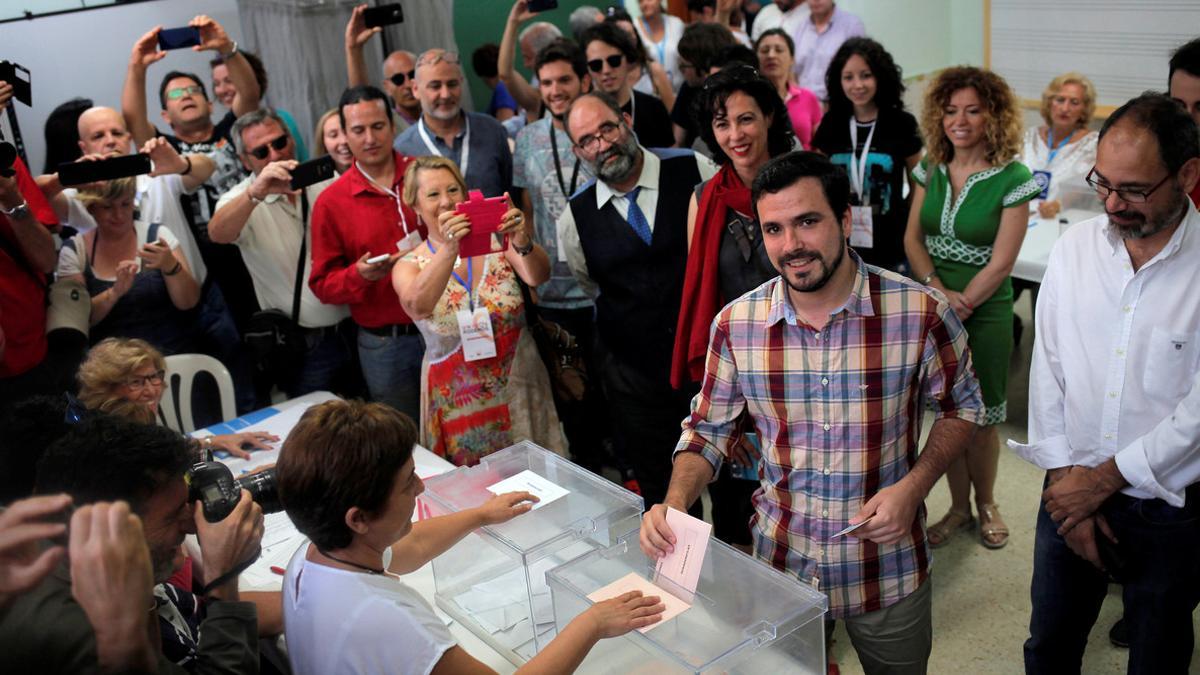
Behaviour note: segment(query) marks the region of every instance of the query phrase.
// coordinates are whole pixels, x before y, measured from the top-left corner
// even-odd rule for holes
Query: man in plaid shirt
[[[665,503],[653,506],[642,521],[641,546],[653,558],[670,551],[675,540],[665,522],[666,506],[685,512],[738,444],[742,417],[747,416],[761,439],[762,457],[752,525],[757,557],[828,593],[831,617],[843,619],[866,673],[924,673],[932,643],[929,578],[930,553],[925,537],[923,500],[951,461],[964,451],[982,418],[982,401],[962,325],[942,296],[904,277],[866,265],[845,243],[851,229],[848,177],[820,155],[799,151],[772,160],[757,176],[751,193],[767,252],[781,276],[725,306],[714,321],[704,378],[675,452],[673,472]],[[923,452],[918,453],[922,414],[928,405],[936,416]],[[849,536],[834,537],[841,529],[865,522]]]

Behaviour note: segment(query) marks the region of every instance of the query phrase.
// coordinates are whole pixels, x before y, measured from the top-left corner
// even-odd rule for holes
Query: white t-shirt
[[[246,267],[251,277],[259,305],[264,309],[276,309],[290,314],[293,303],[297,266],[301,242],[301,205],[298,198],[294,206],[282,195],[273,194],[254,208],[235,242],[241,252]],[[326,305],[316,298],[307,283],[311,269],[311,220],[305,236],[307,243],[304,274],[301,285],[299,325],[309,328],[333,326],[350,315],[345,305]],[[217,211],[245,192],[255,178],[251,175],[226,192],[217,203]],[[332,183],[332,178],[306,188],[310,210],[323,190]]]
[[[81,275],[85,269],[84,259],[87,249],[85,245],[83,234],[77,234],[70,240],[74,245],[65,243],[60,250],[56,274],[58,278],[70,275]],[[156,234],[158,238],[164,240],[173,251],[181,249],[180,242],[174,234],[168,227],[160,225]],[[150,225],[144,221],[139,220],[134,222],[139,248],[147,242],[147,237]],[[103,277],[94,273],[97,278],[106,281],[114,281],[116,277]]]
[[[457,644],[447,628],[422,596],[392,576],[346,571],[305,560],[310,544],[304,544],[292,557],[283,581],[283,605],[285,632],[290,664],[295,675],[360,675],[373,674],[428,675],[447,650]]]
[[[196,241],[185,219],[180,199],[183,194],[193,194],[185,189],[181,176],[173,174],[154,177],[143,175],[137,176],[135,202],[138,219],[147,223],[159,222],[178,237],[178,244],[194,277],[200,285],[206,280],[207,271]],[[69,210],[67,222],[63,223],[82,233],[95,228],[96,224],[93,217],[76,197],[77,191],[73,188],[67,188],[62,191],[68,200]]]

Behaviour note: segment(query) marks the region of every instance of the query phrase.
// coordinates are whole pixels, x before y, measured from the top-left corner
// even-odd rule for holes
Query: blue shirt
[[[503,82],[498,81],[486,111],[488,115],[495,117],[498,110],[507,108],[511,110],[515,113],[519,110],[519,106],[507,89]]]
[[[467,169],[464,173],[468,188],[472,190],[479,190],[487,197],[501,196],[512,187],[512,156],[509,148],[507,132],[499,122],[486,114],[464,111],[470,131],[470,144]],[[419,122],[411,126],[399,135],[394,142],[395,150],[408,156],[428,156],[434,154],[419,134],[422,126]],[[466,123],[453,140],[453,145],[449,146],[426,126],[425,131],[438,154],[450,159],[462,168],[463,141],[468,127]]]

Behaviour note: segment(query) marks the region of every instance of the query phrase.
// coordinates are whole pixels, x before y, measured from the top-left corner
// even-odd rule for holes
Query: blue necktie
[[[636,200],[641,188],[639,185],[625,195],[628,202],[628,210],[626,219],[637,235],[645,244],[650,245],[651,243],[652,234],[644,214],[638,205]]]

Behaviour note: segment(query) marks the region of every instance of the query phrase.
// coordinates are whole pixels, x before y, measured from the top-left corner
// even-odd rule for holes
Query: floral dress
[[[526,329],[522,295],[514,271],[501,253],[487,255],[473,293],[475,307],[485,307],[490,315],[497,352],[495,357],[473,361],[464,359],[456,312],[469,309],[471,298],[462,283],[452,276],[430,317],[416,322],[427,345],[422,366],[421,435],[423,445],[458,466],[477,464],[482,457],[526,439],[562,454],[564,446],[547,373],[531,336]],[[419,246],[402,259],[422,269],[431,262],[433,253],[428,246]]]

